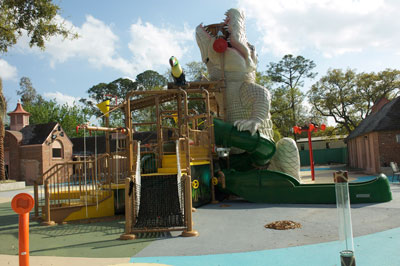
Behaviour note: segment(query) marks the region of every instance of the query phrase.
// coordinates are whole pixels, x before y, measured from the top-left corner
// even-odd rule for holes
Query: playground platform
[[[124,219],[119,217],[94,223],[73,223],[48,227],[39,226],[37,222],[31,221],[30,253],[32,266],[39,265],[136,265],[144,265],[138,263],[155,263],[169,265],[289,265],[303,266],[340,265],[339,258],[340,245],[338,241],[338,232],[336,206],[332,204],[263,204],[249,203],[239,199],[231,199],[218,204],[201,206],[193,215],[194,228],[200,232],[200,237],[186,238],[179,237],[175,232],[140,236],[138,240],[128,241],[117,240],[124,230]],[[375,204],[351,204],[356,259],[357,265],[374,266],[389,266],[400,265],[400,259],[396,251],[400,243],[400,185],[398,181],[390,184],[393,198],[390,202]],[[18,265],[17,215],[12,212],[10,205],[11,198],[21,192],[33,193],[33,188],[22,190],[0,192],[0,260],[5,265]],[[316,181],[311,181],[310,171],[305,170],[301,172],[303,182],[329,182],[332,178],[332,173],[341,167],[321,166],[316,168]],[[282,231],[267,229],[263,225],[280,220],[291,220],[301,224],[301,228]],[[349,171],[351,182],[363,181],[373,177],[356,171]]]

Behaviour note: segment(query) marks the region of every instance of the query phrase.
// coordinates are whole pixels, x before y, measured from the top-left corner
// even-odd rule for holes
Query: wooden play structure
[[[125,210],[126,227],[121,239],[133,239],[137,233],[152,232],[183,231],[182,236],[196,236],[197,232],[192,229],[192,198],[195,206],[215,200],[214,186],[218,182],[213,176],[214,137],[213,120],[211,106],[215,108],[213,115],[218,116],[221,112],[216,108],[215,95],[222,92],[224,82],[189,82],[183,88],[170,83],[167,90],[149,91],[131,91],[123,102],[118,105],[110,106],[110,112],[120,109],[125,113],[125,126],[117,128],[80,125],[78,129],[92,132],[103,131],[106,135],[106,153],[80,157],[75,161],[56,164],[35,182],[35,216],[43,218],[43,224],[49,225],[74,220],[111,216]],[[142,143],[135,139],[135,133],[143,126],[154,128],[157,136],[155,143]],[[138,122],[134,113],[147,108],[153,115],[154,121]],[[110,152],[109,141],[109,134],[114,134],[116,139],[116,150]],[[188,109],[191,103],[197,103],[197,109]]]

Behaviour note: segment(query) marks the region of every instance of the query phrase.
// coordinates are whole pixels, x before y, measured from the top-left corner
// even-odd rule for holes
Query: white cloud
[[[58,91],[54,92],[47,92],[43,94],[45,98],[46,98],[50,100],[55,100],[57,103],[62,105],[67,104],[70,106],[73,106],[79,103],[79,101],[80,97],[75,97],[68,95],[62,93]]]
[[[194,43],[194,30],[190,29],[185,25],[182,31],[164,27],[163,28],[159,28],[147,22],[143,23],[139,18],[137,23],[131,25],[130,31],[131,37],[131,41],[129,44],[129,48],[133,54],[133,61],[138,63],[138,69],[140,72],[148,69],[153,69],[160,66],[167,66],[169,65],[168,61],[171,56],[176,56],[179,60],[188,50],[188,43]]]
[[[15,80],[17,77],[17,68],[11,65],[6,61],[0,58],[0,77],[5,80]]]
[[[79,34],[79,38],[72,40],[65,39],[64,41],[62,37],[52,37],[46,44],[46,53],[51,54],[51,65],[53,66],[57,63],[61,63],[71,58],[76,57],[86,59],[91,64],[97,68],[108,67],[118,70],[127,75],[133,75],[135,71],[133,64],[119,56],[116,50],[119,39],[113,32],[110,26],[92,16],[88,15],[85,22],[81,27],[77,27],[68,21],[64,21],[66,27]],[[62,17],[58,17],[58,20],[62,21]]]
[[[50,38],[46,43],[46,49],[44,53],[50,54],[50,64],[53,68],[58,63],[62,63],[72,58],[77,58],[86,59],[92,65],[97,68],[108,67],[119,71],[124,75],[131,77],[135,77],[138,73],[148,69],[154,69],[161,66],[167,66],[169,57],[173,55],[179,58],[183,56],[188,50],[188,42],[194,42],[193,31],[186,26],[181,30],[165,27],[157,27],[148,22],[143,23],[139,17],[138,21],[130,26],[130,34],[131,40],[128,45],[129,49],[132,53],[131,58],[128,60],[121,56],[117,50],[119,42],[118,36],[114,34],[110,26],[88,14],[84,23],[81,27],[75,26],[69,21],[57,16],[57,20],[62,21],[66,27],[79,34],[79,38],[74,40],[64,39],[59,36]],[[26,52],[41,53],[37,47],[29,48],[29,39],[24,33],[16,46],[17,51],[21,53]]]
[[[360,52],[370,48],[390,50],[397,54],[400,49],[400,35],[396,33],[400,32],[400,20],[398,20],[398,14],[400,10],[400,2],[393,0],[357,0],[352,1],[346,0],[287,0],[283,1],[277,0],[260,1],[254,0],[238,0],[239,6],[245,10],[247,17],[254,20],[258,31],[261,35],[262,47],[257,48],[262,52],[271,52],[280,56],[287,53],[298,53],[307,49],[319,50],[326,58],[351,52]]]

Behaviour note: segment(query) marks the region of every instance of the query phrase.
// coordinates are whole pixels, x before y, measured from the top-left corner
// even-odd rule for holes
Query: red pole
[[[20,193],[13,198],[11,204],[12,208],[15,212],[19,214],[19,266],[29,266],[29,211],[33,208],[34,204],[34,200],[30,194],[24,193]]]
[[[29,213],[19,214],[19,265],[22,266],[29,266]]]
[[[315,181],[315,174],[314,167],[313,152],[312,147],[311,132],[314,131],[318,131],[318,129],[319,129],[323,131],[327,128],[326,127],[324,124],[321,124],[321,126],[317,126],[314,124],[310,123],[307,128],[307,126],[306,126],[303,128],[296,126],[293,127],[294,133],[297,134],[301,134],[301,132],[303,132],[307,131],[308,133],[309,152],[310,160],[310,164],[312,179],[312,181]]]
[[[311,130],[308,130],[308,136],[309,148],[310,164],[311,169],[312,181],[316,180],[315,179],[314,165],[313,154],[312,147],[311,134]]]

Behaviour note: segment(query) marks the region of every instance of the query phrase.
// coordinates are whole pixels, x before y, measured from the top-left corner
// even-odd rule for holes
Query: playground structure
[[[211,48],[206,52],[201,48],[203,60],[209,69],[211,81],[188,82],[184,85],[168,84],[167,90],[141,91],[130,91],[123,102],[112,106],[108,112],[123,110],[126,125],[117,128],[103,127],[80,125],[79,130],[98,132],[103,130],[106,135],[106,154],[85,156],[77,161],[55,165],[35,182],[35,217],[43,217],[44,225],[82,219],[109,216],[125,211],[125,234],[120,238],[131,239],[137,234],[146,232],[183,231],[182,236],[194,236],[198,234],[192,227],[192,207],[216,201],[215,189],[227,194],[234,194],[252,202],[285,203],[335,203],[335,184],[302,184],[299,174],[299,154],[293,140],[285,138],[276,143],[272,140],[272,123],[269,112],[269,92],[264,88],[249,81],[255,72],[254,47],[249,49],[251,62],[243,62],[242,55],[232,54],[228,44],[221,45],[226,37],[213,37],[219,32],[229,35],[224,29],[225,23],[197,27],[196,31],[199,47],[205,47],[211,41]],[[391,201],[391,193],[387,178],[382,175],[371,181],[349,184],[351,203]],[[154,126],[157,137],[154,143],[142,143],[135,139],[135,133],[143,126]],[[155,121],[137,122],[134,113],[146,109],[153,112]],[[109,151],[109,133],[116,134],[116,151]],[[248,78],[243,82],[236,82],[237,72],[243,71]],[[233,65],[238,57],[242,64],[238,71]],[[193,103],[197,103],[197,108],[189,108]],[[218,40],[219,44],[214,47],[212,42]],[[232,43],[234,33],[229,31]],[[232,16],[238,13],[231,11]]]
[[[196,234],[191,228],[192,188],[195,204],[203,204],[214,199],[214,192],[211,183],[211,175],[213,168],[211,151],[213,139],[212,120],[210,109],[210,92],[220,92],[222,82],[192,82],[185,90],[175,88],[172,84],[170,89],[162,91],[132,91],[117,108],[124,109],[126,126],[120,128],[100,127],[81,125],[77,128],[87,131],[103,131],[117,135],[117,148],[115,152],[90,157],[84,156],[81,160],[56,165],[43,175],[43,186],[39,186],[40,180],[35,184],[36,216],[42,216],[45,224],[72,220],[114,215],[118,210],[125,208],[127,225],[131,224],[133,228],[127,229],[128,234],[153,231],[177,230],[183,230],[185,235]],[[135,126],[154,125],[157,133],[157,142],[143,145],[134,139]],[[131,112],[144,108],[154,108],[156,121],[137,123],[132,122]],[[202,101],[205,112],[198,114],[193,110],[188,109],[189,101]],[[166,217],[167,227],[163,221],[159,221],[160,215],[159,211],[167,210]],[[163,110],[163,104],[169,103],[169,110]],[[173,101],[176,109],[171,109]],[[148,191],[149,186],[154,191]],[[158,210],[152,211],[152,206]],[[149,222],[154,217],[158,219]],[[172,206],[164,204],[169,202]]]

